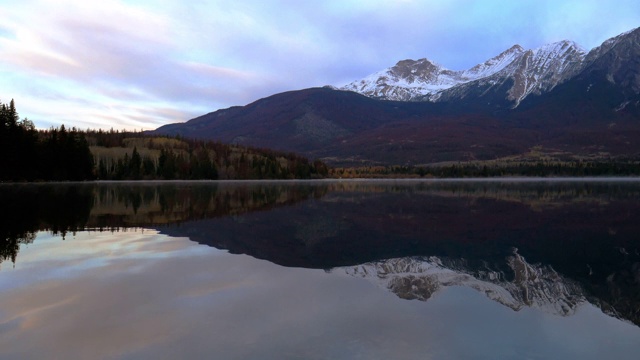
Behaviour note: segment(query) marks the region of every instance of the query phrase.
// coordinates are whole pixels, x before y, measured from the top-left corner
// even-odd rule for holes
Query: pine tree
[[[13,99],[10,101],[9,110],[9,126],[12,127],[17,127],[19,121],[19,117],[16,109],[14,100]]]

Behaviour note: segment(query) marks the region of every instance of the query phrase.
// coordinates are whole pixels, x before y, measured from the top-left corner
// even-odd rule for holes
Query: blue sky
[[[565,39],[573,40],[588,50],[611,37],[640,26],[640,3],[636,0],[605,1],[597,0],[484,0],[480,1],[464,0],[369,0],[307,1],[293,0],[231,1],[131,0],[0,0],[0,101],[7,103],[13,97],[21,117],[29,117],[40,129],[63,124],[80,128],[153,129],[164,124],[185,121],[202,114],[235,105],[243,105],[278,92],[327,85],[342,85],[393,65],[399,60],[427,58],[453,70],[465,69],[482,62],[515,44],[530,48]]]

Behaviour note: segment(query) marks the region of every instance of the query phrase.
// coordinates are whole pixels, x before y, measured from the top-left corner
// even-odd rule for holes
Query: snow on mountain
[[[518,44],[497,56],[484,62],[464,71],[453,71],[445,68],[427,59],[413,60],[404,60],[399,62],[394,66],[370,75],[363,79],[349,84],[340,89],[358,92],[370,97],[391,100],[410,101],[428,95],[432,95],[455,86],[489,76],[501,70],[512,62],[524,51]]]
[[[394,100],[409,101],[418,96],[435,93],[451,87],[465,81],[461,77],[459,72],[455,72],[447,69],[427,59],[422,59],[418,60],[407,60],[399,61],[395,66],[370,75],[362,80],[354,82],[341,89],[349,90],[361,93],[371,97]]]
[[[485,295],[490,299],[517,311],[525,307],[533,307],[555,315],[567,316],[572,315],[580,304],[586,301],[581,288],[563,277],[550,267],[530,264],[515,251],[512,256],[506,257],[506,264],[512,273],[507,274],[487,267],[472,270],[464,260],[443,259],[436,257],[423,258],[415,257],[391,259],[368,263],[352,267],[335,268],[331,272],[344,272],[349,275],[366,279],[392,292],[401,298],[426,301],[443,288],[454,286],[463,286],[471,288]]]
[[[586,53],[580,46],[573,42],[564,40],[524,52],[515,62],[509,65],[516,65],[510,68],[511,74],[501,74],[514,80],[514,84],[508,93],[508,99],[514,101],[516,106],[527,96],[532,93],[539,94],[544,91],[548,91],[563,81],[576,74],[579,70]]]
[[[515,45],[497,56],[473,67],[462,72],[466,78],[467,78],[471,81],[483,78],[497,73],[509,65],[525,51],[520,45]]]
[[[439,101],[460,98],[477,86],[488,88],[501,85],[509,81],[514,81],[505,97],[517,106],[521,100],[530,94],[549,90],[576,73],[580,68],[586,53],[580,46],[573,42],[564,40],[531,50],[524,50],[520,45],[515,45],[497,56],[467,70],[459,71],[449,70],[426,59],[401,61],[392,67],[370,75],[361,80],[353,82],[340,89],[354,91],[370,97],[389,100],[410,101],[422,100],[431,101]]]

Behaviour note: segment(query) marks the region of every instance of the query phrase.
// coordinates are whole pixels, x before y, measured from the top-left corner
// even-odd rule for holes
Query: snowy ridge
[[[555,315],[566,316],[572,315],[580,304],[586,301],[581,288],[564,278],[548,266],[538,266],[530,264],[515,251],[512,256],[506,257],[506,264],[513,272],[510,276],[513,280],[507,281],[504,273],[486,268],[474,270],[467,268],[463,260],[449,260],[436,257],[422,258],[415,257],[391,259],[364,264],[352,267],[336,268],[332,272],[344,272],[349,275],[370,280],[379,286],[392,292],[401,298],[425,301],[442,289],[451,286],[463,286],[471,288],[485,295],[490,299],[517,311],[525,307],[533,307]]]
[[[458,73],[447,69],[427,59],[422,59],[418,60],[405,60],[398,62],[395,66],[370,75],[360,81],[354,82],[341,89],[362,93],[368,96],[385,99],[408,101],[418,96],[435,93],[441,90],[447,89],[462,82]]]
[[[560,83],[574,75],[579,70],[586,55],[585,50],[575,43],[571,41],[564,40],[524,52],[515,64],[515,68],[510,68],[511,74],[504,74],[514,79],[515,83],[508,93],[508,99],[515,101],[516,106],[527,96],[532,93],[539,94],[544,91],[548,91]]]
[[[475,80],[487,77],[499,72],[510,64],[525,51],[520,45],[515,45],[495,57],[462,72],[469,81]]]
[[[410,101],[428,95],[433,95],[450,88],[495,74],[513,62],[524,50],[518,44],[497,56],[467,70],[461,71],[453,71],[445,68],[427,59],[413,60],[404,60],[399,62],[394,66],[370,75],[361,80],[353,82],[341,88],[343,90],[355,91],[371,97],[391,100]]]
[[[513,84],[504,98],[513,102],[515,107],[528,95],[551,90],[557,85],[575,75],[581,68],[587,52],[574,42],[565,40],[527,51],[517,44],[497,56],[467,70],[459,71],[452,71],[426,59],[400,61],[395,66],[370,75],[361,80],[353,82],[341,88],[343,90],[354,91],[370,97],[388,100],[409,101],[440,101],[463,97],[475,87],[488,88],[501,85],[511,80]]]

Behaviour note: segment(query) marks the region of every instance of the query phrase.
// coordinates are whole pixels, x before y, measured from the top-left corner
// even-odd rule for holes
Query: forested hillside
[[[176,179],[194,180],[201,179],[304,179],[325,177],[328,173],[327,165],[319,161],[312,162],[305,158],[292,153],[277,152],[267,149],[258,149],[215,142],[145,134],[135,132],[101,131],[87,131],[86,136],[96,163],[96,178],[101,180]]]
[[[0,181],[61,181],[102,180],[245,179],[303,179],[325,177],[329,173],[326,165],[319,161],[312,162],[296,154],[224,144],[210,141],[199,141],[165,136],[149,135],[137,132],[92,130],[82,131],[75,128],[68,130],[63,126],[46,130],[36,130],[34,124],[27,119],[20,120],[13,100],[8,104],[0,103]]]

